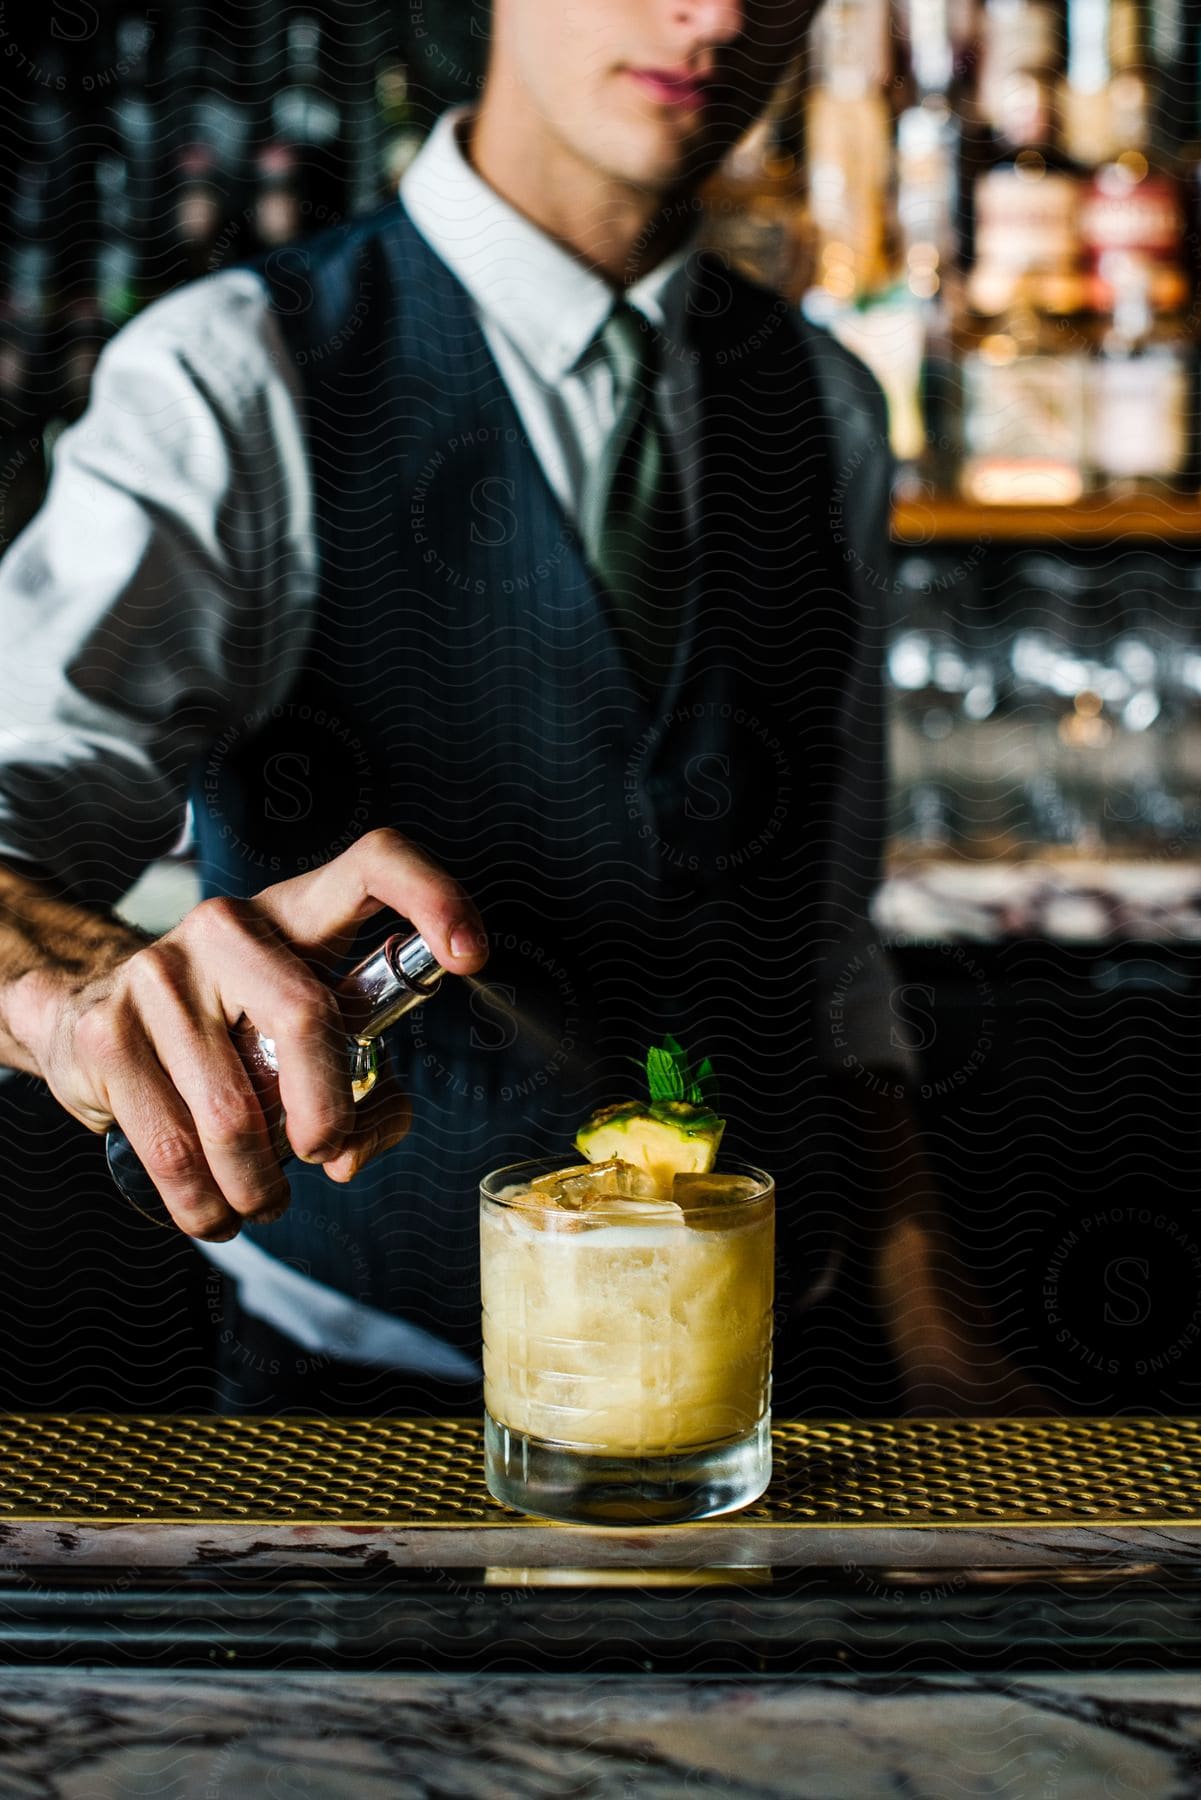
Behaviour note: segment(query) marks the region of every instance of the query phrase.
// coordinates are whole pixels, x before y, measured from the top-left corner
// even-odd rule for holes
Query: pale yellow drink
[[[594,1174],[576,1183],[576,1201],[553,1180],[486,1184],[481,1224],[485,1400],[490,1426],[501,1427],[508,1446],[516,1438],[594,1458],[673,1459],[765,1437],[769,1406],[773,1276],[773,1190],[769,1178],[749,1172],[678,1177],[673,1201],[606,1194]]]

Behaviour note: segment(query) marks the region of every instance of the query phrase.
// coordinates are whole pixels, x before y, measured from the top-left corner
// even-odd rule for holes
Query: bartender
[[[887,442],[878,391],[863,369],[782,302],[699,249],[697,188],[760,112],[808,24],[808,0],[495,0],[489,72],[478,108],[445,115],[385,209],[303,245],[190,285],[148,309],[103,354],[89,412],[60,442],[48,500],[0,568],[0,1058],[45,1080],[66,1110],[97,1133],[119,1121],[177,1223],[224,1272],[217,1336],[224,1405],[359,1411],[475,1403],[478,1397],[477,1182],[488,1169],[532,1154],[563,1153],[591,1107],[638,1089],[631,1062],[667,1029],[720,1070],[728,1147],[774,1172],[781,1192],[781,1315],[800,1307],[836,1264],[836,1215],[871,1263],[910,1383],[952,1380],[962,1350],[938,1302],[924,1193],[886,1228],[836,1188],[826,1154],[836,1082],[850,1083],[856,1129],[911,1171],[885,965],[865,925],[884,825],[878,639],[850,567],[879,567],[887,540]],[[395,1033],[399,1078],[352,1108],[328,979],[393,925],[409,919],[455,977]],[[189,805],[205,899],[157,942],[119,923],[110,909],[179,837]],[[284,1179],[228,1031],[243,1014],[275,1041],[294,1164]],[[830,526],[836,490],[861,549],[852,559]]]

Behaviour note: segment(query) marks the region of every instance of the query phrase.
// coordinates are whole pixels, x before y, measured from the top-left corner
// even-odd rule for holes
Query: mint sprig
[[[708,1056],[692,1070],[687,1052],[672,1035],[666,1034],[661,1046],[648,1049],[646,1060],[646,1075],[651,1102],[673,1101],[698,1106],[716,1108],[718,1104],[717,1076]]]

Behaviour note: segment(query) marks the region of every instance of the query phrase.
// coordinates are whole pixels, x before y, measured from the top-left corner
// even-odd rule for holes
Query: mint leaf
[[[710,1059],[706,1057],[693,1073],[687,1099],[693,1104],[710,1106],[715,1109],[719,1103],[718,1086],[716,1072]]]
[[[686,1082],[677,1059],[668,1049],[652,1047],[647,1053],[646,1064],[647,1079],[651,1100],[682,1100],[685,1096]]]
[[[680,1101],[698,1107],[717,1108],[718,1094],[716,1073],[709,1058],[705,1058],[693,1072],[690,1067],[687,1053],[675,1037],[666,1033],[661,1046],[648,1049],[646,1060],[647,1080],[651,1102]]]

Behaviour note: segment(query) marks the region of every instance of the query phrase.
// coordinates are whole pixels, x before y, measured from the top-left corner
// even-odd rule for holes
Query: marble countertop
[[[806,1681],[467,1677],[450,1675],[148,1674],[129,1679],[97,1671],[0,1671],[0,1792],[65,1800],[132,1800],[136,1795],[186,1800],[391,1800],[563,1800],[566,1796],[663,1800],[711,1794],[734,1800],[897,1800],[1034,1800],[1183,1800],[1201,1791],[1201,1684],[1193,1674],[1105,1674],[1084,1678],[934,1674],[897,1679],[833,1676]]]

